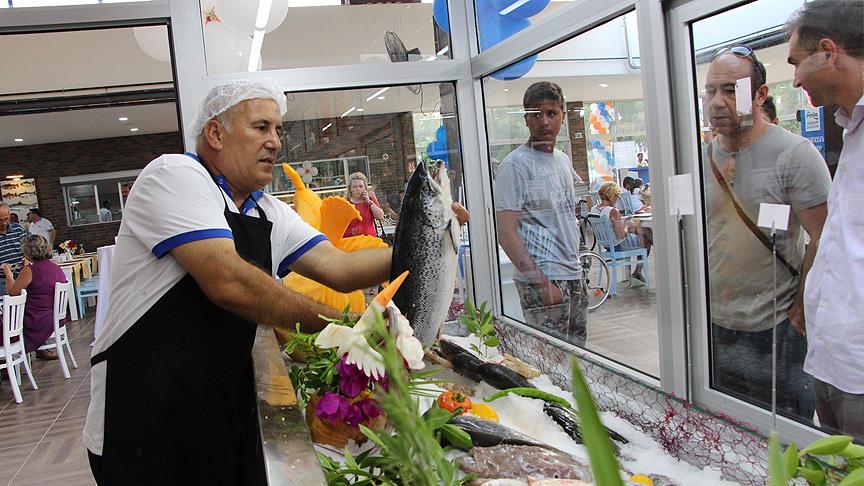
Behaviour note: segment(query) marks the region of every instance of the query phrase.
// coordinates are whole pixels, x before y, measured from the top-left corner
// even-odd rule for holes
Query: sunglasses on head
[[[735,45],[723,48],[717,51],[713,57],[715,59],[725,53],[731,53],[741,57],[746,57],[751,59],[755,65],[762,78],[762,83],[764,83],[767,75],[764,66],[757,58],[754,51],[749,47],[742,45]]]

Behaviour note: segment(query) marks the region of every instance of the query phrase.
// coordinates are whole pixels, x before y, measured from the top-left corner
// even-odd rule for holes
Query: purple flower
[[[326,420],[334,424],[338,422],[344,421],[350,407],[351,406],[347,398],[331,392],[326,392],[316,405],[316,415],[323,420]]]
[[[339,379],[339,386],[342,393],[351,398],[355,397],[364,390],[368,388],[371,381],[368,376],[354,364],[346,364],[347,353],[336,366]]]
[[[381,411],[380,407],[376,401],[370,398],[366,398],[358,403],[362,410],[363,415],[365,420],[373,419],[381,415]]]
[[[348,425],[355,426],[359,424],[364,420],[362,408],[358,402],[350,405],[347,412],[345,417],[345,421]]]

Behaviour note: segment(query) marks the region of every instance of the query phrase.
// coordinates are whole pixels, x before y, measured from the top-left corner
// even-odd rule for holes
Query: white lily
[[[407,319],[392,301],[387,306],[387,310],[390,322],[390,329],[391,333],[395,338],[397,348],[402,356],[406,361],[411,369],[419,370],[425,367],[423,360],[424,353],[422,344],[417,338],[413,336],[414,331]]]
[[[407,276],[407,271],[395,279],[376,296],[361,316],[356,325],[352,328],[332,323],[325,327],[316,339],[315,344],[323,349],[338,347],[339,356],[347,353],[346,363],[354,364],[368,376],[379,379],[385,376],[383,357],[368,345],[367,336],[373,327],[376,312],[382,314],[400,286]]]

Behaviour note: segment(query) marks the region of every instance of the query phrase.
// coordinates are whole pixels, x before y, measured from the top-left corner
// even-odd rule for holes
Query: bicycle
[[[588,311],[598,309],[608,298],[611,292],[611,280],[612,276],[607,262],[598,254],[592,251],[586,249],[579,252],[579,257],[582,268],[583,275],[588,295]]]

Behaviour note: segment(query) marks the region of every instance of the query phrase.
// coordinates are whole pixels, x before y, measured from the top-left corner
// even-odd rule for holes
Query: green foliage
[[[786,486],[791,479],[802,478],[811,486],[864,486],[864,446],[852,443],[852,437],[843,435],[825,437],[818,439],[799,451],[794,443],[790,444],[781,456],[776,438],[773,434],[769,440],[769,473],[771,486]]]
[[[307,334],[300,331],[299,322],[296,326],[296,332],[291,335],[290,339],[285,345],[283,349],[288,355],[298,350],[306,356],[306,363],[292,365],[289,370],[289,376],[296,392],[303,402],[308,402],[310,395],[318,390],[322,396],[326,391],[337,392],[338,384],[335,379],[336,375],[336,366],[340,359],[336,348],[322,349],[313,344],[319,333]],[[347,318],[347,313],[342,316]]]
[[[466,327],[469,332],[480,340],[480,347],[472,343],[470,348],[481,356],[485,356],[485,348],[500,346],[500,341],[495,333],[494,323],[491,309],[486,310],[486,301],[480,305],[479,309],[475,308],[470,298],[466,300],[465,307],[466,312],[459,316],[459,322]]]
[[[606,486],[623,486],[619,465],[606,429],[599,417],[595,403],[575,357],[572,362],[573,392],[581,419],[582,433],[589,457],[595,484]]]
[[[384,344],[374,346],[382,355],[389,382],[387,391],[378,393],[376,397],[393,429],[392,433],[374,431],[360,425],[360,431],[378,447],[352,458],[346,449],[344,465],[319,454],[319,459],[328,484],[332,486],[355,485],[404,485],[433,486],[438,485],[457,486],[474,478],[468,477],[460,481],[457,477],[456,465],[444,457],[445,450],[438,441],[442,435],[451,443],[470,448],[471,444],[470,437],[459,428],[446,425],[453,413],[433,406],[424,416],[420,414],[417,400],[413,393],[415,386],[391,335],[384,326],[380,313],[376,318],[374,342]]]

